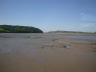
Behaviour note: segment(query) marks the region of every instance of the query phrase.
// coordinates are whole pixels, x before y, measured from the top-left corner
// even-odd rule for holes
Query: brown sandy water
[[[92,34],[91,38],[87,37],[90,39],[78,38],[79,35],[75,35],[78,37],[76,38],[67,38],[63,36],[67,36],[69,34],[0,34],[0,72],[96,72],[96,39],[91,39],[93,35]],[[84,35],[81,35],[80,33],[80,36],[84,36]],[[96,38],[96,36],[93,37]],[[69,36],[71,35],[70,33]],[[86,34],[85,35],[86,36],[87,36]]]

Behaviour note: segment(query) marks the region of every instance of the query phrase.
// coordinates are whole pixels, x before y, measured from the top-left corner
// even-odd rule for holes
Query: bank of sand
[[[52,36],[49,37],[47,36],[45,37],[41,36],[35,37],[27,36],[23,38],[14,36],[8,37],[0,37],[0,72],[96,72],[96,40],[83,39],[71,38],[50,37]]]

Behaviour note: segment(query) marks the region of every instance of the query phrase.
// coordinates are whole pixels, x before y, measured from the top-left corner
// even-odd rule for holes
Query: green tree
[[[0,25],[0,33],[43,33],[43,31],[39,29],[34,27],[22,26],[18,26],[6,25]]]

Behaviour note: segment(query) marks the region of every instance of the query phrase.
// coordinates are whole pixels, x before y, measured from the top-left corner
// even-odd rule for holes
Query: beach
[[[96,70],[96,34],[84,34],[66,33],[46,33],[42,34],[36,33],[38,34],[26,33],[1,33],[0,36],[0,72],[95,72]]]

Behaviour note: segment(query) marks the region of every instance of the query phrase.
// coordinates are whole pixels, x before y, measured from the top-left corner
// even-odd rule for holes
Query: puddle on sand
[[[71,46],[66,44],[62,44],[58,43],[59,44],[50,44],[41,46],[41,48],[71,48]]]
[[[90,43],[90,42],[83,40],[71,40],[68,42],[79,43]]]
[[[13,50],[10,48],[2,48],[0,51],[0,53],[6,54],[4,53],[9,53]]]

